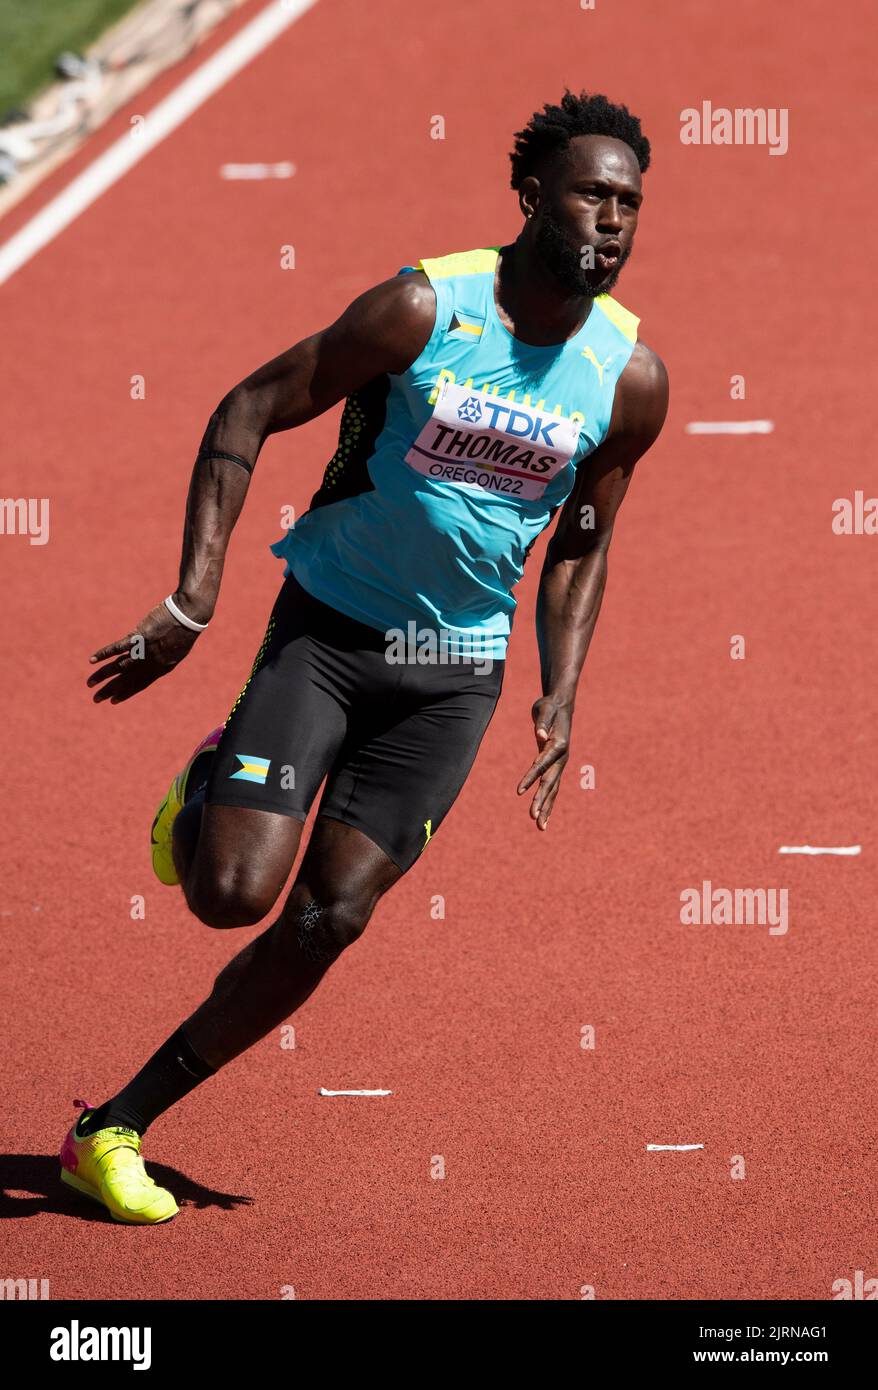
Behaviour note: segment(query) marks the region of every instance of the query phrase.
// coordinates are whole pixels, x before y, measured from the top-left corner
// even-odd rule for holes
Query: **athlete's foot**
[[[179,884],[179,879],[173,858],[172,847],[174,821],[191,793],[197,790],[191,774],[197,762],[200,769],[208,764],[220,740],[223,730],[221,725],[209,734],[196,748],[183,769],[174,779],[167,795],[159,807],[152,825],[151,836],[152,861],[155,874],[162,883],[171,886]],[[207,779],[199,776],[195,779],[202,782]],[[203,754],[209,756],[202,759]]]
[[[77,1133],[94,1109],[82,1101],[75,1101],[74,1105],[86,1107],[66,1136],[61,1151],[61,1179],[66,1185],[106,1207],[116,1222],[131,1224],[159,1224],[177,1215],[178,1207],[171,1193],[159,1187],[147,1174],[140,1155],[141,1137],[133,1130],[121,1127],[107,1127],[86,1136]]]

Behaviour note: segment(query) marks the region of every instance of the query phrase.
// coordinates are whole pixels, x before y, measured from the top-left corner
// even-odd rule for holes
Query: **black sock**
[[[154,1120],[214,1073],[214,1069],[197,1056],[181,1028],[168,1039],[130,1082],[117,1095],[94,1110],[77,1128],[77,1136],[86,1137],[100,1129],[110,1127],[125,1127],[143,1135]]]

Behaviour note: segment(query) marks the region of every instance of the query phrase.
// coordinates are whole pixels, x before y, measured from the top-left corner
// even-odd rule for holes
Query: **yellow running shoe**
[[[173,824],[184,803],[187,783],[192,766],[199,754],[217,747],[224,728],[220,726],[209,734],[197,747],[182,770],[173,780],[169,792],[161,804],[153,821],[151,833],[152,865],[157,878],[165,885],[174,886],[179,884],[179,879],[173,859],[172,850]]]
[[[65,1138],[61,1151],[61,1179],[68,1186],[105,1206],[115,1221],[130,1224],[156,1224],[167,1221],[179,1212],[172,1193],[159,1187],[147,1174],[140,1154],[141,1138],[135,1131],[121,1127],[104,1128],[87,1137],[78,1137],[77,1130],[93,1109],[80,1099],[73,1104],[85,1107]]]

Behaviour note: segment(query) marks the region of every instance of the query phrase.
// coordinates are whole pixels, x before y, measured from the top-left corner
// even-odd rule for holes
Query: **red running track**
[[[10,281],[3,292],[3,493],[51,498],[51,542],[0,537],[4,595],[3,1091],[3,1276],[49,1277],[52,1298],[276,1298],[290,1284],[301,1298],[577,1299],[586,1285],[600,1298],[830,1298],[833,1280],[875,1270],[875,1018],[874,537],[833,535],[832,500],[878,492],[868,401],[866,228],[873,210],[865,4],[831,5],[600,0],[593,12],[565,3],[322,0]],[[608,594],[584,680],[567,779],[546,836],[537,834],[513,788],[533,755],[529,708],[539,689],[532,615],[541,556],[527,567],[503,700],[467,788],[429,850],[295,1021],[295,1050],[270,1037],[156,1124],[146,1158],[186,1205],[177,1221],[153,1231],[120,1228],[58,1187],[56,1153],[77,1094],[99,1099],[115,1090],[206,993],[217,970],[249,935],[212,934],[151,877],[147,846],[153,808],[194,740],[226,714],[257,649],[281,570],[268,552],[284,504],[304,509],[334,444],[338,411],[267,447],[233,545],[216,622],[186,666],[128,706],[93,708],[85,688],[88,652],[126,630],[173,585],[192,450],[213,404],[245,372],[334,316],[355,293],[417,258],[515,237],[519,223],[505,162],[513,131],[566,84],[605,91],[640,113],[656,150],[636,256],[618,288],[672,374],[672,407],[663,438],[640,468],[616,532]],[[790,152],[680,144],[680,111],[707,98],[717,105],[790,109]],[[788,888],[790,928],[680,925],[680,892],[707,879],[717,886]],[[9,232],[128,124],[128,110],[3,226]],[[693,438],[688,420],[772,418],[774,434],[744,438]],[[222,162],[290,160],[298,171],[289,182],[222,182]],[[863,845],[859,858],[779,856],[779,845]],[[385,1099],[321,1099],[320,1088],[390,1088]],[[177,69],[136,104],[140,112],[180,80]],[[651,1143],[704,1143],[693,1153],[647,1153]],[[250,5],[210,41],[213,49],[259,8]],[[295,245],[296,270],[279,270],[282,245]],[[746,401],[729,399],[734,373],[746,377]],[[746,660],[730,660],[732,635],[746,637]],[[130,399],[131,375],[145,377],[146,400]],[[596,789],[579,787],[583,764],[595,765]],[[446,119],[445,141],[429,138],[434,114]],[[145,919],[131,919],[132,895],[144,895]]]

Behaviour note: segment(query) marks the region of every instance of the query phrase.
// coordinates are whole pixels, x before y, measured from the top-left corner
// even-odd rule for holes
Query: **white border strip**
[[[816,847],[808,845],[800,846],[781,846],[777,853],[786,854],[819,855],[823,854],[845,856],[855,856],[861,854],[861,846],[857,845],[842,847]]]
[[[389,1090],[334,1090],[321,1087],[319,1093],[322,1096],[330,1097],[347,1096],[359,1096],[372,1097],[387,1096],[393,1093]]]
[[[8,279],[205,102],[314,4],[317,0],[273,0],[270,4],[147,114],[142,126],[124,134],[31,219],[0,248],[0,286]]]
[[[712,435],[723,434],[730,435],[767,434],[774,431],[774,422],[770,420],[753,420],[751,421],[696,421],[688,423],[685,427],[685,433],[699,435]]]
[[[686,1144],[655,1144],[647,1143],[646,1146],[647,1151],[687,1151],[704,1149],[704,1143]]]

